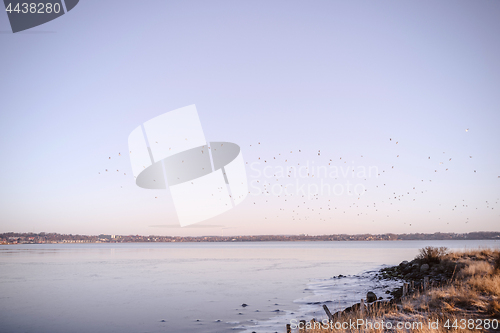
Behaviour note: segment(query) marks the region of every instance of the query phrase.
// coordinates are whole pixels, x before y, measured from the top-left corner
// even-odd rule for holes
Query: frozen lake
[[[327,301],[332,310],[355,301],[368,290],[378,287],[371,284],[368,272],[385,264],[390,265],[414,258],[420,248],[429,245],[458,249],[484,247],[500,247],[500,241],[375,241],[371,242],[258,242],[236,243],[156,243],[11,245],[0,246],[0,332],[64,333],[111,332],[233,332],[237,331],[282,332],[289,319],[309,319],[322,316],[321,303]],[[339,274],[352,275],[344,279],[331,279]]]

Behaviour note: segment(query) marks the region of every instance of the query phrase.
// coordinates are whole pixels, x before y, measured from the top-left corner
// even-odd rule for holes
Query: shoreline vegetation
[[[500,332],[500,249],[475,249],[460,251],[450,251],[446,248],[424,247],[413,261],[404,261],[396,266],[381,269],[376,276],[379,280],[397,280],[404,285],[389,292],[394,297],[389,300],[383,300],[369,291],[366,299],[332,315],[327,306],[323,306],[329,319],[321,322],[314,319],[309,322],[302,321],[291,326],[287,324],[287,332],[305,332],[310,333],[343,332],[375,333],[384,332],[433,333],[456,332]]]
[[[500,240],[500,232],[482,231],[477,232],[463,233],[424,233],[396,234],[392,233],[378,234],[357,234],[353,235],[345,234],[323,235],[265,235],[243,236],[165,236],[151,235],[147,236],[139,235],[81,235],[50,233],[19,233],[9,232],[0,234],[0,245],[21,244],[46,244],[69,243],[126,243],[149,242],[243,242],[292,241],[387,241],[410,240]]]

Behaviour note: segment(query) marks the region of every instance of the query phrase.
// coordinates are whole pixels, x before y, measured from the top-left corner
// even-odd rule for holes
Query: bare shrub
[[[434,247],[428,246],[419,250],[419,254],[416,257],[416,259],[424,262],[429,264],[434,263],[439,263],[444,257],[447,253],[448,252],[448,248],[444,247]]]

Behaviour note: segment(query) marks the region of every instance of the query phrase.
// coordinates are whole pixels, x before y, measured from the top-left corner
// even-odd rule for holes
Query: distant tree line
[[[430,234],[422,233],[400,234],[387,233],[385,234],[361,234],[351,235],[347,234],[325,235],[267,235],[245,236],[188,236],[184,237],[178,236],[163,236],[151,235],[147,236],[137,235],[81,235],[50,233],[19,233],[9,232],[0,234],[0,244],[32,244],[55,243],[94,243],[103,242],[116,243],[139,242],[231,242],[254,241],[386,241],[409,240],[483,240],[500,239],[500,232],[481,232],[459,233],[441,233],[439,232]]]

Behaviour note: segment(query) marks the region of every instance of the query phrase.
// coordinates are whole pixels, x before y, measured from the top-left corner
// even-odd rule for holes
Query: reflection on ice
[[[294,301],[298,306],[298,311],[287,311],[268,320],[255,322],[255,325],[241,325],[233,328],[236,329],[243,329],[245,333],[258,332],[278,332],[283,331],[285,325],[294,319],[297,321],[304,320],[308,321],[315,318],[318,322],[328,318],[322,308],[323,303],[327,305],[332,313],[342,310],[366,298],[366,292],[373,291],[378,297],[391,298],[385,291],[398,287],[402,284],[396,281],[379,280],[374,276],[378,271],[371,270],[355,275],[334,277],[322,279],[314,279],[309,282],[306,289],[312,292],[312,294]]]

